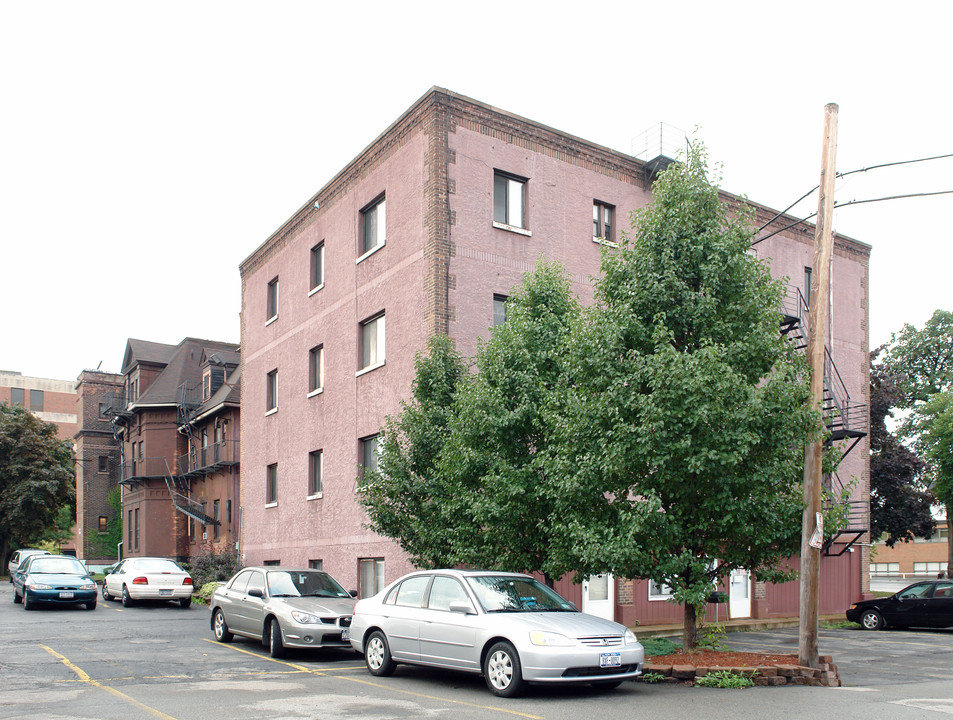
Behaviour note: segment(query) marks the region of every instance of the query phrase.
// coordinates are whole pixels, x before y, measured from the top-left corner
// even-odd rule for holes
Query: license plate
[[[69,599],[74,597],[74,593],[71,591],[63,591],[59,592],[59,598],[62,599]]]
[[[160,597],[163,597],[172,596],[173,592],[171,589],[160,589],[159,592]]]
[[[600,667],[604,668],[621,666],[621,653],[616,652],[614,653],[600,653]]]
[[[342,641],[349,641],[349,629],[342,629],[341,635]]]

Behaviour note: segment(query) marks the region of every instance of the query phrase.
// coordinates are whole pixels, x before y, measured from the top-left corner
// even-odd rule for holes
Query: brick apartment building
[[[63,439],[73,439],[78,427],[76,382],[68,380],[61,380],[24,376],[20,372],[0,371],[0,403],[24,406],[40,419],[57,425],[59,437]]]
[[[434,333],[448,333],[464,355],[471,356],[498,318],[504,299],[541,257],[561,262],[572,276],[574,290],[584,303],[592,300],[591,277],[599,273],[602,245],[617,238],[631,211],[651,203],[653,174],[669,160],[629,156],[435,87],[417,101],[241,264],[244,437],[241,450],[244,562],[321,566],[365,597],[412,567],[397,545],[363,528],[366,519],[354,493],[359,466],[375,463],[376,439],[384,421],[410,393],[415,357]],[[866,591],[866,551],[854,542],[866,538],[869,484],[866,437],[868,272],[869,246],[838,235],[833,260],[830,399],[842,410],[829,420],[844,450],[857,446],[845,459],[833,484],[854,477],[851,523],[828,549],[821,563],[822,612],[840,612]],[[669,622],[681,617],[664,592],[646,582],[599,576],[578,587],[561,582],[560,591],[587,610],[631,624]],[[781,327],[795,341],[803,335],[813,253],[813,225],[798,224],[753,246],[753,251],[792,284]],[[764,617],[797,613],[798,584],[765,587],[743,572],[730,579],[732,617]],[[775,216],[768,208],[755,205],[759,226]],[[774,228],[795,221],[783,215]]]
[[[237,344],[187,338],[175,345],[129,339],[122,364],[122,384],[104,410],[121,442],[120,478],[124,519],[123,556],[160,556],[186,560],[211,550],[233,549],[239,535],[239,508],[240,356]]]

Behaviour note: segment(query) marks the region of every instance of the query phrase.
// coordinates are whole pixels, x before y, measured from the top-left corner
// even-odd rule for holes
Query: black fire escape
[[[868,406],[852,399],[835,365],[829,350],[825,344],[823,412],[829,435],[826,441],[827,447],[842,441],[841,460],[868,434]],[[838,504],[847,503],[847,527],[838,529],[825,543],[823,549],[825,555],[842,555],[869,530],[869,502],[862,500],[844,500],[840,497],[846,486],[835,471],[824,478],[824,487],[827,492],[827,503]],[[788,286],[780,331],[799,349],[807,348],[809,306],[799,288]],[[835,544],[839,546],[836,552],[832,549]]]

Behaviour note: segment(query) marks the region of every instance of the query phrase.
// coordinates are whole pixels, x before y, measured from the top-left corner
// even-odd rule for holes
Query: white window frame
[[[311,288],[309,292],[309,297],[324,288],[325,282],[325,241],[323,240],[311,248],[310,255],[309,277]],[[316,273],[316,266],[319,266],[320,273]],[[319,274],[319,278],[315,276]]]
[[[319,499],[323,497],[323,448],[309,453],[308,460],[308,491],[307,500]],[[315,487],[315,457],[317,460],[317,489]]]
[[[265,508],[278,506],[278,463],[272,463],[266,466]]]
[[[266,300],[266,326],[272,323],[278,318],[279,310],[279,277],[275,276],[267,285]]]
[[[360,323],[359,350],[360,354],[359,361],[360,367],[356,374],[358,376],[385,365],[386,355],[386,326],[385,322],[386,314],[381,312]],[[367,349],[369,344],[372,344],[373,355]]]
[[[655,581],[649,580],[648,583],[648,600],[653,602],[656,601],[668,601],[673,595],[673,590],[668,586],[663,584],[659,585]]]
[[[618,242],[614,240],[612,236],[615,229],[615,206],[598,200],[593,200],[593,242],[611,247],[618,247]],[[609,232],[605,233],[606,224],[605,219],[607,213],[609,216]],[[597,234],[597,227],[602,234]]]
[[[527,187],[528,179],[495,169],[494,174],[493,197],[493,227],[528,236],[533,235],[528,228],[527,207]]]
[[[360,237],[360,253],[355,262],[359,263],[385,246],[386,242],[386,199],[383,193],[361,210]],[[373,217],[375,231],[372,245],[368,245],[369,221]]]
[[[278,371],[277,368],[266,374],[266,416],[278,412]]]
[[[309,389],[307,395],[309,398],[322,393],[324,388],[324,374],[325,370],[324,361],[324,350],[323,343],[314,347],[309,350],[309,360],[308,375]],[[314,384],[315,376],[315,361],[317,364],[317,385]]]
[[[371,471],[376,472],[379,467],[380,448],[379,443],[379,433],[360,438],[359,443],[359,464],[361,472],[360,485],[364,485],[364,472],[368,465],[368,450],[371,449],[371,457],[372,463],[370,466]]]

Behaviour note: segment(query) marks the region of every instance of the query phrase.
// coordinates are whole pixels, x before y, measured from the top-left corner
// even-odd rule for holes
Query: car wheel
[[[593,682],[592,685],[594,687],[601,690],[610,690],[614,689],[618,687],[622,684],[623,680],[613,680],[611,681],[603,681]]]
[[[13,602],[16,604],[20,604],[22,601],[22,596],[21,596],[17,593],[15,587],[14,589],[13,598]]]
[[[182,598],[178,601],[181,607],[186,609],[190,607],[192,601],[192,597],[190,594],[188,597]]]
[[[287,650],[284,645],[282,639],[282,635],[279,623],[274,617],[269,620],[267,636],[268,638],[268,647],[271,657],[276,658],[284,658],[287,654]]]
[[[499,642],[492,646],[486,655],[483,667],[484,677],[489,690],[495,695],[502,697],[515,697],[521,693],[525,684],[522,678],[520,659],[515,649],[509,642]]]
[[[862,614],[860,623],[864,630],[881,630],[884,626],[884,622],[880,613],[875,610],[867,610]]]
[[[380,677],[392,675],[396,668],[396,664],[391,657],[388,643],[383,632],[379,631],[374,631],[367,640],[364,648],[365,662],[368,670],[372,675]]]
[[[30,599],[28,592],[25,589],[22,598],[22,603],[25,610],[36,610],[36,602]]]
[[[104,582],[101,589],[101,594],[104,601],[111,601],[113,598],[111,594],[108,591],[106,584]]]
[[[94,599],[93,601],[85,603],[85,608],[90,611],[95,610],[97,606],[97,601]]]
[[[231,642],[234,637],[228,628],[224,615],[221,609],[216,609],[213,615],[212,623],[213,633],[217,641],[225,643]]]
[[[122,591],[121,599],[123,607],[129,608],[133,606],[134,602],[129,593],[127,588],[124,584]]]

